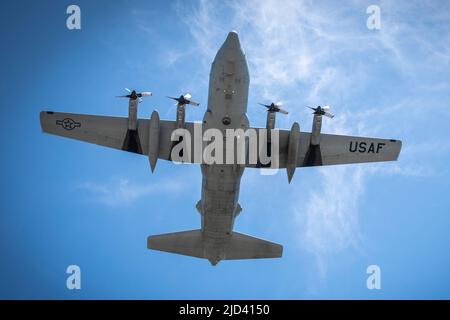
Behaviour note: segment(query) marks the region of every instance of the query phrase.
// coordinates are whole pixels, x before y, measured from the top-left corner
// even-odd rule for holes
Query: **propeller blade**
[[[127,92],[131,93],[132,91],[130,89],[126,88],[124,88]]]
[[[186,94],[179,97],[175,97],[167,96],[167,98],[177,101],[177,106],[183,106],[187,104],[189,104],[195,106],[199,106],[200,104],[200,103],[193,101],[189,100],[191,97],[192,96],[188,93],[186,93]]]
[[[283,103],[280,101],[274,104],[274,105],[279,108],[283,106]]]
[[[143,92],[142,91],[141,96],[152,96],[152,92]]]
[[[323,115],[329,117],[329,118],[333,118],[335,116],[331,113],[327,111],[330,110],[330,106],[319,107],[315,108],[308,106],[305,107],[312,109],[314,111],[313,114],[319,115]]]
[[[281,106],[284,104],[280,101],[276,103],[272,103],[269,105],[261,103],[257,103],[260,105],[266,107],[268,112],[279,112],[283,114],[288,114],[288,112],[287,111],[282,109]]]

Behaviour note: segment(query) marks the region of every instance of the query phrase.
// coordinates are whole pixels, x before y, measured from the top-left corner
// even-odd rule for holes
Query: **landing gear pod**
[[[148,154],[151,170],[153,174],[154,171],[159,154],[159,142],[160,124],[160,120],[159,115],[157,111],[153,111],[150,119],[149,126],[148,149]]]
[[[286,166],[288,181],[290,183],[292,179],[296,169],[297,165],[297,157],[300,143],[300,128],[298,123],[294,122],[293,124],[289,135],[288,150]]]

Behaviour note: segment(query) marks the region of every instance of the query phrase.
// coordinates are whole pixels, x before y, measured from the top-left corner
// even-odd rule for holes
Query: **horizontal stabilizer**
[[[226,250],[225,258],[226,260],[243,259],[273,258],[277,258],[282,256],[283,247],[278,244],[261,239],[250,236],[236,232],[234,231]]]
[[[202,234],[201,230],[194,230],[190,231],[186,231],[164,234],[161,235],[149,236],[147,240],[147,245],[148,249],[156,250],[196,257],[200,258],[204,258],[203,242],[202,238]]]
[[[229,238],[219,239],[205,236],[200,229],[199,230],[186,231],[152,236],[147,238],[147,247],[150,249],[195,257],[208,259],[215,265],[218,261],[223,260],[247,259],[270,258],[277,258],[282,256],[283,247],[281,245],[260,239],[236,232],[233,232]]]

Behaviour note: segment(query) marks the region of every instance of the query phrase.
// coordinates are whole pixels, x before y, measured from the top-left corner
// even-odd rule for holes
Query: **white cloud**
[[[152,21],[158,18],[159,16],[158,12],[154,10],[144,9],[140,8],[139,10],[137,9],[132,9],[131,12],[134,18],[136,23],[139,30],[142,31],[145,36],[154,36],[157,34],[157,30],[150,23],[149,25],[149,21]]]
[[[362,167],[337,166],[331,170],[328,168],[320,168],[319,173],[321,178],[321,182],[317,190],[311,191],[306,205],[300,205],[296,207],[296,220],[303,231],[299,239],[303,247],[315,257],[318,264],[321,277],[326,275],[328,258],[334,254],[350,247],[357,247],[360,243],[360,238],[358,220],[358,203],[364,189],[364,176],[365,172]]]
[[[110,181],[101,183],[89,181],[79,184],[76,189],[86,192],[90,200],[106,205],[111,206],[129,205],[146,196],[179,191],[183,189],[184,184],[176,179],[168,179],[157,183],[153,182],[148,184],[131,182],[125,178],[118,178]]]
[[[382,27],[381,31],[372,31],[365,28],[367,16],[365,4],[354,2],[339,7],[332,1],[330,6],[323,2],[299,1],[256,0],[227,2],[226,6],[220,2],[202,0],[196,8],[181,8],[184,17],[205,68],[204,74],[208,74],[208,68],[217,49],[216,45],[222,41],[229,30],[236,29],[240,32],[242,44],[246,53],[251,73],[251,95],[268,100],[283,100],[290,111],[289,117],[277,119],[279,125],[290,126],[289,122],[309,113],[302,107],[307,104],[326,104],[337,105],[341,108],[335,119],[324,123],[324,131],[342,134],[363,135],[384,133],[401,128],[410,128],[417,114],[424,116],[423,101],[414,96],[392,101],[367,101],[353,102],[354,98],[369,80],[376,81],[377,66],[382,65],[405,77],[406,81],[419,80],[421,85],[428,86],[426,80],[421,78],[417,70],[429,70],[448,61],[449,48],[433,38],[434,43],[428,40],[433,32],[424,25],[408,19],[417,6],[393,1],[381,3]],[[358,204],[363,193],[367,175],[372,173],[397,174],[408,176],[426,176],[433,172],[412,157],[406,157],[406,161],[389,167],[372,165],[326,167],[319,170],[320,186],[310,191],[306,204],[296,204],[296,219],[304,230],[299,239],[304,248],[316,256],[321,272],[325,276],[328,257],[345,249],[357,247],[360,239],[358,223]],[[433,56],[424,55],[422,61],[416,58],[423,48]],[[263,114],[253,114],[249,105],[250,118],[262,118]],[[429,12],[429,8],[424,8],[423,14]],[[413,105],[413,110],[403,111]],[[187,9],[193,9],[186,14]]]

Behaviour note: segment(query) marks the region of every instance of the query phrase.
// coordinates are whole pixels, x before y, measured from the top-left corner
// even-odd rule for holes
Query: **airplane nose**
[[[234,52],[234,53],[238,52],[242,52],[241,45],[239,39],[238,33],[236,31],[232,31],[230,32],[229,32],[227,37],[220,50],[221,51],[230,52],[228,53]]]
[[[232,31],[228,34],[227,38],[223,44],[222,48],[223,47],[225,47],[231,49],[241,49],[241,44],[239,41],[239,37],[236,31]]]
[[[238,33],[235,31],[230,31],[225,41],[225,45],[226,44],[229,46],[239,47],[240,49],[240,43]]]

